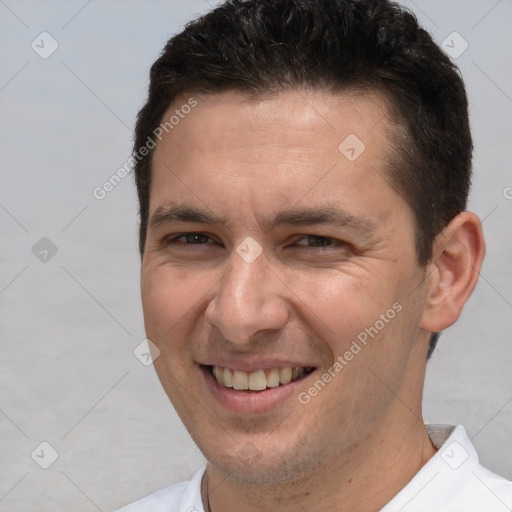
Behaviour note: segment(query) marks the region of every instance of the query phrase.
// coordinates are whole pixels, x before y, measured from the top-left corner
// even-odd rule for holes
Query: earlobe
[[[470,212],[463,212],[455,217],[437,236],[433,248],[433,258],[427,269],[426,283],[427,287],[423,317],[420,327],[431,332],[438,332],[445,329],[454,323],[458,319],[465,304],[476,286],[485,253],[485,244],[480,221],[476,215]]]

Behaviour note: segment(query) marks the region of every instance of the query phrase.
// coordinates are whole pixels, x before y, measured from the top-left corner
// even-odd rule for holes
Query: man
[[[134,160],[140,207],[141,292],[146,330],[159,379],[184,424],[209,462],[190,481],[171,486],[122,510],[129,511],[294,511],[504,511],[512,509],[512,484],[483,468],[462,426],[423,425],[421,402],[426,363],[439,332],[455,322],[475,286],[485,250],[479,218],[465,210],[470,182],[472,146],[464,86],[455,66],[407,11],[385,0],[231,0],[194,22],[170,40],[152,69],[149,97],[137,120]]]

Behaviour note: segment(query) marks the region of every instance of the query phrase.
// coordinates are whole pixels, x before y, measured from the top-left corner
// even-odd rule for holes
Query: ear
[[[431,332],[439,332],[456,322],[460,315],[464,305],[475,288],[485,253],[485,245],[480,220],[476,215],[470,212],[463,212],[456,216],[436,237],[433,248],[433,258],[426,271],[426,293],[424,310],[420,327]]]

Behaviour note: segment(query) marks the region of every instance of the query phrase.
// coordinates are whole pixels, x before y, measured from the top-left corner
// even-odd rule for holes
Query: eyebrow
[[[270,231],[282,225],[324,225],[345,226],[363,233],[370,235],[377,229],[376,224],[365,218],[355,216],[334,205],[329,205],[318,208],[307,207],[283,210],[269,216],[263,216],[258,219],[261,226]],[[224,217],[218,215],[206,209],[170,202],[156,208],[150,216],[149,224],[152,228],[162,224],[176,222],[184,222],[223,226],[227,226],[231,223]]]

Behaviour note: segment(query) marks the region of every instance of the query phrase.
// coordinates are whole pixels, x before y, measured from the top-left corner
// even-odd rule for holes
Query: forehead
[[[290,90],[264,97],[252,97],[233,91],[196,97],[197,107],[179,112],[180,106],[189,103],[190,96],[184,95],[173,103],[164,116],[162,122],[181,113],[179,122],[158,142],[153,159],[153,175],[150,198],[151,211],[175,198],[188,198],[197,205],[219,203],[227,209],[252,205],[263,209],[270,204],[290,207],[300,201],[303,205],[341,200],[344,208],[357,213],[357,209],[375,198],[376,187],[381,187],[381,194],[395,194],[384,179],[389,159],[391,124],[384,97],[376,93],[349,92],[338,94],[315,90]]]
[[[162,123],[172,118],[175,125],[167,134],[168,141],[174,139],[176,145],[185,143],[188,147],[192,145],[198,149],[202,148],[220,150],[228,146],[232,150],[235,143],[250,145],[256,140],[273,142],[277,144],[287,143],[293,146],[304,142],[304,137],[311,138],[314,133],[320,136],[332,147],[332,142],[340,142],[350,134],[358,135],[361,140],[371,145],[388,134],[390,127],[386,96],[376,91],[348,91],[336,94],[328,91],[304,89],[293,89],[276,92],[268,95],[248,95],[238,91],[227,91],[222,93],[197,96],[197,106],[192,110],[186,107],[193,95],[183,95],[174,101],[163,117]],[[318,145],[321,137],[314,137],[314,143]],[[177,117],[182,109],[184,113]]]

